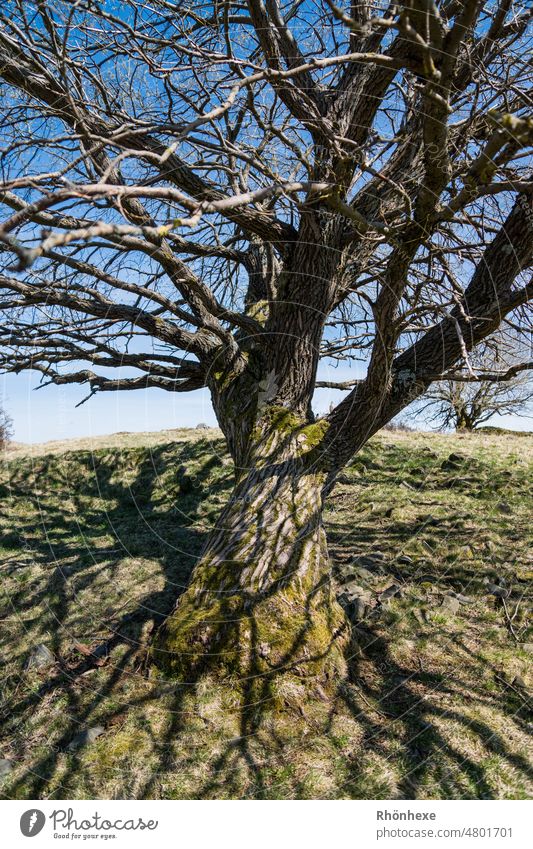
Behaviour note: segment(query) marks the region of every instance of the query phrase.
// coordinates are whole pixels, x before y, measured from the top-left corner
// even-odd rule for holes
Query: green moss
[[[306,437],[306,446],[309,451],[321,444],[329,428],[329,424],[326,419],[322,418],[315,422],[304,427],[301,432]]]
[[[333,596],[331,585],[326,581],[321,585],[313,569],[307,569],[302,575],[301,560],[310,556],[309,546],[296,546],[290,562],[283,565],[283,573],[271,576],[273,581],[268,592],[244,590],[225,596],[222,589],[233,584],[243,565],[238,558],[234,561],[225,559],[222,571],[218,562],[216,571],[209,559],[199,564],[191,584],[159,635],[152,654],[154,661],[171,677],[190,682],[208,673],[223,681],[233,679],[243,682],[247,691],[255,691],[267,686],[269,692],[274,679],[295,676],[299,680],[313,678],[326,682],[334,679],[344,671],[343,647],[348,636],[343,613]],[[246,699],[252,699],[252,692],[246,692]],[[314,545],[320,547],[321,543],[318,537]]]
[[[326,419],[320,419],[313,423],[307,423],[299,416],[285,407],[273,405],[267,408],[260,421],[253,430],[252,439],[258,442],[264,441],[265,437],[296,437],[300,446],[299,454],[304,454],[311,451],[320,445],[328,429],[329,425]]]
[[[262,325],[264,325],[268,319],[269,313],[269,302],[266,300],[260,300],[250,305],[250,306],[247,310],[247,315],[248,315]]]

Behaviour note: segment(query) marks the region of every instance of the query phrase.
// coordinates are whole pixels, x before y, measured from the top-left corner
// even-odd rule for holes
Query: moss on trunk
[[[315,431],[321,431],[320,424],[303,427],[289,417],[271,416],[267,428],[255,436],[250,467],[241,471],[233,494],[211,534],[188,587],[156,639],[152,654],[157,665],[168,675],[191,684],[207,673],[247,692],[251,700],[264,693],[265,681],[271,698],[286,690],[288,678],[320,682],[322,688],[336,685],[345,672],[343,649],[348,637],[348,625],[335,598],[330,579],[330,566],[322,520],[322,502],[327,473],[316,469],[312,459],[317,443]]]

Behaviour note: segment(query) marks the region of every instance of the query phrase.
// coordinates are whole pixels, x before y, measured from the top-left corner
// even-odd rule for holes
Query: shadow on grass
[[[66,457],[55,455],[10,464],[9,480],[0,494],[10,524],[0,537],[0,543],[10,554],[2,568],[3,578],[25,568],[38,571],[38,577],[16,582],[5,597],[2,618],[15,615],[29,634],[32,648],[43,641],[59,662],[44,673],[33,672],[31,685],[22,687],[30,651],[12,644],[3,648],[12,665],[1,709],[4,746],[16,729],[17,721],[40,708],[52,692],[66,696],[65,714],[70,718],[48,753],[10,788],[13,795],[23,790],[25,796],[39,799],[54,774],[59,760],[80,730],[91,725],[91,718],[98,712],[99,722],[113,720],[113,710],[103,715],[98,710],[133,666],[139,666],[146,636],[164,620],[185,588],[206,534],[197,528],[200,507],[205,500],[205,482],[221,464],[219,456],[204,439],[192,442],[158,446],[149,450],[77,452]],[[97,608],[107,585],[125,581],[119,567],[125,557],[158,562],[164,584],[158,591],[137,595],[134,604],[127,604],[135,590],[134,578],[124,592],[127,612],[111,611],[107,622]],[[103,663],[118,645],[124,648],[105,683],[86,704],[79,700],[79,680],[88,670]],[[83,626],[96,624],[97,634],[72,635],[71,648],[65,649],[65,629],[70,629],[73,617]],[[230,471],[209,482],[209,498],[229,490]],[[77,612],[80,595],[94,591],[95,613]],[[17,748],[22,760],[32,747],[19,739]],[[24,504],[24,511],[8,510],[15,505]],[[73,756],[71,770],[75,770],[77,758]],[[63,776],[63,783],[68,783],[68,770]],[[173,460],[169,474],[169,456]]]
[[[125,678],[142,675],[142,651],[150,632],[163,622],[186,586],[206,533],[197,527],[207,487],[210,500],[229,495],[231,474],[220,469],[220,460],[203,440],[141,451],[79,452],[66,463],[55,456],[13,465],[9,485],[0,496],[12,504],[26,503],[26,512],[11,515],[11,525],[0,540],[22,555],[7,558],[4,575],[24,567],[25,554],[45,577],[21,584],[9,592],[7,613],[14,610],[31,633],[31,645],[51,639],[48,645],[60,662],[37,678],[38,684],[19,687],[29,652],[9,645],[12,685],[2,706],[4,743],[17,735],[17,726],[33,712],[46,709],[47,700],[60,693],[66,720],[52,746],[8,787],[11,797],[42,799],[59,774],[61,783],[54,794],[60,797],[80,770],[87,770],[80,754],[67,752],[78,732],[98,722],[111,731],[124,710],[140,708],[164,693],[168,718],[164,731],[144,730],[150,736],[156,762],[135,790],[137,799],[161,795],[160,778],[176,770],[173,743],[186,729],[183,710],[186,688],[163,684],[128,698],[126,709],[118,694]],[[527,758],[510,750],[504,736],[480,718],[472,719],[460,708],[466,703],[483,706],[488,698],[482,682],[459,700],[454,682],[437,671],[398,662],[380,628],[369,622],[357,631],[358,653],[350,659],[350,682],[341,685],[332,712],[318,732],[332,753],[340,748],[333,728],[334,714],[345,713],[357,722],[362,736],[356,752],[345,756],[345,774],[337,795],[368,799],[369,785],[364,773],[365,758],[376,756],[384,762],[391,759],[390,738],[397,737],[396,761],[399,766],[394,798],[419,798],[435,781],[439,785],[430,798],[496,798],[495,788],[475,751],[483,748],[485,756],[497,755],[525,780],[533,777]],[[243,709],[238,717],[239,735],[230,741],[217,742],[217,753],[211,760],[208,780],[199,782],[195,798],[238,797],[243,794],[243,774],[247,797],[273,798],[272,776],[252,742],[260,732],[272,759],[283,763],[286,743],[274,728],[263,725],[269,709],[270,685],[266,680],[256,710]],[[65,630],[76,610],[80,593],[103,594],[99,581],[124,580],[119,567],[125,556],[158,561],[163,586],[140,595],[124,614],[110,610],[105,638],[89,640],[88,653],[79,652],[76,639],[65,649]],[[421,528],[414,522],[394,522],[385,530],[367,528],[344,539],[332,533],[335,550],[351,557],[364,547],[397,548]],[[121,652],[110,666],[105,682],[86,698],[80,698],[80,679],[120,646]],[[527,732],[527,706],[498,691],[493,696],[506,720]],[[472,567],[464,564],[451,566],[441,578],[454,590],[479,580]],[[442,721],[451,722],[475,739],[469,756],[442,731]],[[452,647],[459,662],[487,663],[460,639]],[[17,740],[15,749],[20,762],[31,756],[32,740]],[[468,535],[454,526],[452,517],[433,533],[443,539],[451,532]],[[87,796],[101,797],[101,789],[89,773],[84,780]],[[295,797],[303,794],[297,778],[289,778],[288,783]],[[196,766],[194,753],[181,760],[180,769]],[[116,797],[127,797],[131,790],[116,788]],[[403,578],[415,578],[415,571],[406,566]],[[175,471],[178,463],[192,468],[194,472]],[[116,471],[120,468],[130,477],[127,484]],[[253,651],[249,671],[254,675]]]

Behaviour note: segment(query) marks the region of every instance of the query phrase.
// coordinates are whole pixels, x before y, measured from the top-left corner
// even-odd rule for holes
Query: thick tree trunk
[[[168,673],[182,681],[193,682],[206,673],[236,684],[269,679],[273,698],[278,684],[281,693],[289,676],[320,682],[322,689],[334,684],[344,672],[343,648],[348,638],[348,626],[334,595],[322,515],[324,489],[327,485],[327,474],[317,463],[315,445],[322,434],[323,424],[296,425],[291,414],[279,409],[276,415],[270,414],[267,424],[254,430],[245,469],[241,469],[231,498],[209,538],[187,589],[159,634],[153,653],[157,664]],[[254,690],[248,686],[251,699]]]
[[[456,430],[462,432],[469,432],[473,431],[474,427],[474,422],[473,417],[470,416],[464,406],[458,407],[460,408],[455,408],[456,424]]]

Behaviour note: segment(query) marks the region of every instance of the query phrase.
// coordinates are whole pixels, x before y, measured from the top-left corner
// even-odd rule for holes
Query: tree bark
[[[345,671],[343,648],[349,636],[347,623],[333,592],[325,533],[322,522],[323,498],[331,482],[316,450],[325,429],[323,422],[305,424],[284,408],[271,408],[251,434],[246,465],[237,470],[236,488],[209,538],[189,584],[158,636],[154,647],[154,660],[166,673],[185,682],[193,682],[206,673],[239,685],[246,681],[250,699],[254,697],[254,681],[262,687],[268,679],[271,697],[281,696],[288,677],[320,683],[322,688],[335,684]]]

